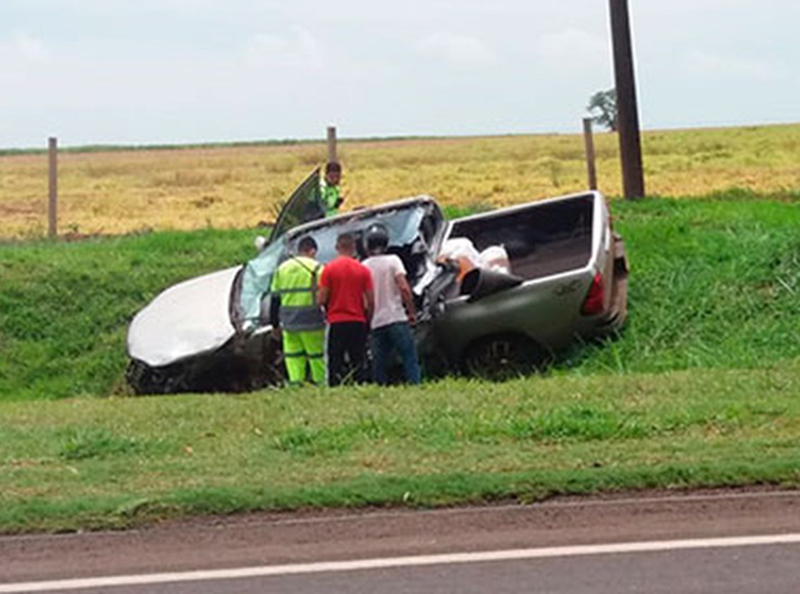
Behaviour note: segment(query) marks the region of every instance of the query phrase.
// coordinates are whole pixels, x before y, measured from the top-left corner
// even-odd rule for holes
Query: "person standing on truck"
[[[270,319],[275,335],[282,335],[285,364],[289,385],[301,385],[305,380],[309,369],[312,383],[324,386],[326,375],[324,352],[325,319],[321,308],[317,303],[317,285],[324,267],[315,258],[318,246],[312,237],[306,236],[298,242],[298,254],[283,262],[274,274],[271,287]]]
[[[399,354],[402,363],[405,382],[418,385],[422,380],[412,328],[416,323],[416,313],[411,290],[407,278],[406,270],[401,259],[396,255],[386,253],[389,242],[388,231],[381,225],[373,225],[367,232],[366,237],[367,249],[369,256],[363,263],[372,273],[375,295],[375,310],[372,317],[370,334],[374,380],[381,385],[389,384],[388,366],[394,353]]]
[[[370,270],[357,260],[355,238],[350,234],[346,233],[339,236],[336,243],[337,257],[325,266],[320,278],[319,291],[317,297],[319,305],[325,307],[329,326],[327,344],[328,366],[328,382],[330,386],[336,386],[351,377],[358,383],[366,383],[368,379],[367,356],[368,323],[372,315],[374,307],[373,282]]]
[[[340,163],[336,161],[331,161],[326,164],[324,178],[321,184],[321,198],[325,211],[325,216],[330,217],[338,214],[338,209],[345,200],[341,195],[340,185],[342,169]]]

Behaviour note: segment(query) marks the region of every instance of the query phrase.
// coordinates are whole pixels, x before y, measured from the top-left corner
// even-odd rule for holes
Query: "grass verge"
[[[329,505],[435,505],[507,498],[531,500],[555,494],[652,487],[687,487],[771,483],[796,485],[800,476],[800,298],[800,208],[795,200],[771,200],[730,193],[702,200],[653,199],[613,204],[617,227],[624,234],[631,263],[629,328],[615,341],[573,349],[549,374],[496,385],[453,379],[406,390],[377,388],[269,391],[243,396],[187,396],[160,398],[123,398],[124,333],[131,316],[163,288],[185,278],[238,263],[250,257],[252,230],[160,233],[68,243],[17,243],[0,248],[0,532],[132,526],[164,517]]]
[[[511,498],[527,502],[556,494],[656,487],[676,488],[764,483],[796,485],[800,479],[800,358],[762,369],[685,371],[659,374],[598,375],[590,377],[537,377],[496,384],[453,379],[416,388],[303,389],[264,392],[246,396],[82,399],[4,404],[0,444],[0,532],[125,527],[155,520],[189,515],[322,506],[404,505],[427,506]]]
[[[255,254],[252,241],[257,230],[222,231],[204,230],[192,233],[174,232],[91,239],[78,242],[40,242],[0,245],[0,400],[52,399],[80,395],[106,395],[126,392],[123,375],[126,363],[125,334],[133,315],[163,289],[181,280],[242,263]]]
[[[578,345],[553,371],[560,374],[629,373],[715,367],[758,367],[785,358],[800,357],[800,204],[729,193],[716,198],[687,200],[651,199],[638,203],[614,202],[615,224],[624,236],[631,266],[630,287],[630,324],[621,339],[602,345]],[[256,230],[226,231],[209,229],[190,233],[158,233],[66,243],[34,242],[0,246],[0,401],[53,399],[83,395],[124,394],[125,332],[133,315],[165,287],[190,277],[240,264],[253,255],[252,239]]]

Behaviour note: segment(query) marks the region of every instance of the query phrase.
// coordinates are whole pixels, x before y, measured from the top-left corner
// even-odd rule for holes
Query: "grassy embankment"
[[[254,225],[270,213],[325,155],[324,143],[304,143],[292,145],[210,146],[172,149],[66,152],[59,160],[60,228],[62,232],[118,234],[144,229],[240,228]],[[586,179],[582,136],[576,134],[496,137],[341,142],[340,155],[345,166],[344,187],[349,206],[369,205],[426,192],[452,207],[479,204],[499,206],[582,190]],[[781,194],[800,187],[800,124],[764,127],[646,132],[642,139],[648,190],[652,195],[697,196],[744,187],[763,194]],[[46,231],[47,159],[43,153],[0,154],[0,237],[42,237]],[[600,187],[610,196],[621,193],[616,136],[598,132],[596,140]]]
[[[0,246],[0,531],[125,526],[162,517],[314,505],[442,504],[510,497],[529,500],[553,494],[629,488],[800,482],[800,235],[800,206],[796,199],[783,202],[730,195],[726,199],[614,203],[617,226],[625,236],[632,267],[629,328],[616,342],[574,350],[548,374],[495,385],[458,379],[407,389],[272,390],[250,395],[123,398],[124,332],[129,317],[161,288],[181,278],[234,263],[248,256],[250,232],[212,231],[144,235],[57,245],[40,243]]]

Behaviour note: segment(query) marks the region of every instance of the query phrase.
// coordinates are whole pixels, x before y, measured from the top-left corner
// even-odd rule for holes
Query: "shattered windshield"
[[[309,235],[314,238],[318,246],[316,259],[324,264],[336,258],[335,244],[338,236],[345,233],[351,233],[355,236],[359,256],[362,260],[367,255],[363,239],[364,232],[372,225],[378,223],[382,225],[387,229],[389,237],[389,247],[401,248],[413,242],[419,234],[421,222],[425,214],[425,210],[419,205],[414,204],[399,209],[377,212],[370,210],[355,213],[351,216],[343,220],[339,219],[319,228],[293,233],[288,242],[290,250],[294,250],[298,241],[304,236]]]
[[[272,277],[278,266],[291,254],[296,253],[296,245],[302,237],[312,236],[318,245],[317,260],[325,264],[336,257],[335,245],[337,237],[344,233],[354,234],[360,260],[367,256],[364,241],[364,234],[371,225],[379,223],[387,229],[389,236],[389,252],[401,256],[411,282],[425,272],[432,257],[429,244],[439,224],[439,216],[430,217],[430,203],[411,202],[395,208],[377,211],[373,209],[358,211],[327,221],[321,221],[306,228],[297,229],[281,235],[255,258],[248,262],[243,273],[240,297],[240,307],[244,318],[242,326],[245,331],[258,327],[261,317],[262,303],[269,294]]]
[[[261,316],[261,306],[264,296],[268,294],[274,272],[287,253],[285,237],[283,236],[271,244],[255,258],[249,261],[244,269],[241,283],[240,304],[243,317],[242,326],[245,331],[249,330],[259,325],[259,320]]]

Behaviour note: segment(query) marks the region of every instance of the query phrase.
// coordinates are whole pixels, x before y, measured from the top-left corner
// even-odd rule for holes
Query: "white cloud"
[[[688,71],[699,77],[737,80],[743,82],[761,82],[781,78],[784,74],[784,67],[780,64],[748,57],[742,57],[716,54],[700,51],[695,51],[687,54],[685,60]]]
[[[603,66],[608,63],[610,50],[607,39],[576,28],[569,28],[564,30],[544,36],[537,45],[537,54],[551,65],[561,70],[578,71],[584,71]]]
[[[0,52],[5,55],[4,61],[22,61],[28,63],[43,63],[48,61],[50,57],[50,52],[42,39],[23,32],[17,32],[12,35],[9,41],[0,45]]]
[[[273,137],[313,134],[333,120],[348,134],[545,131],[572,130],[591,92],[613,85],[607,1],[587,0],[532,1],[525,0],[410,0],[401,6],[380,0],[341,0],[334,6],[313,0],[0,0],[0,109],[3,144],[39,143],[51,130],[75,129],[85,141],[139,138],[144,141],[186,137],[222,140],[260,133]],[[797,120],[798,110],[790,100],[798,86],[790,66],[800,58],[795,29],[800,13],[798,0],[672,0],[630,3],[642,112],[652,126],[731,119],[737,121],[773,119]]]
[[[203,12],[231,10],[237,3],[241,9],[256,4],[256,0],[110,0],[98,1],[86,0],[4,0],[4,3],[22,5],[27,9],[53,12],[79,13],[83,15],[100,14],[98,15],[150,12],[173,12],[185,15],[195,14],[199,11]]]
[[[250,39],[245,50],[245,56],[248,63],[252,65],[282,67],[321,67],[323,63],[323,52],[320,42],[307,30],[296,26],[292,34],[287,35],[259,34]]]
[[[447,32],[439,32],[417,41],[416,49],[424,55],[449,62],[454,65],[465,67],[481,66],[493,62],[494,58],[482,40],[475,37],[454,34]]]

